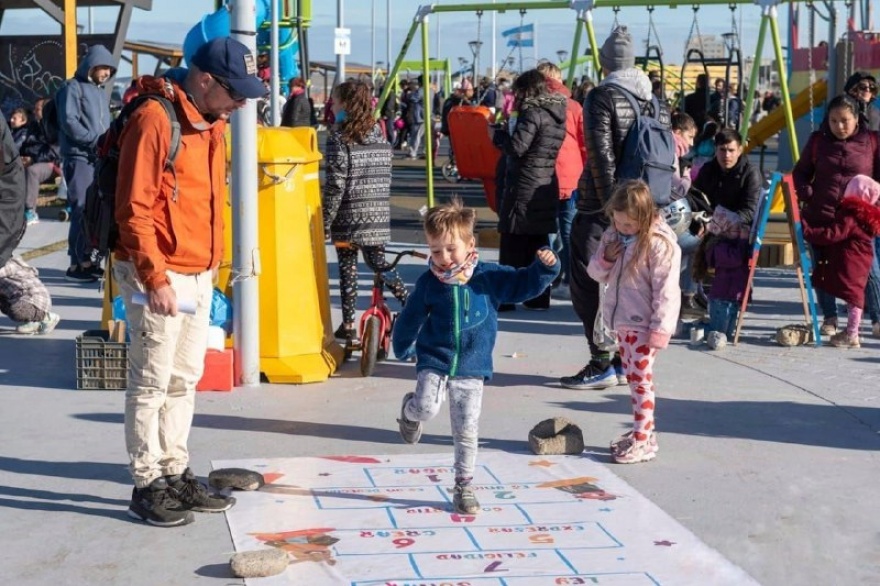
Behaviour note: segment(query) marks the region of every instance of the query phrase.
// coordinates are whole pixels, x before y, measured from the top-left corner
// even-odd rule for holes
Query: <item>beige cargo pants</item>
[[[178,300],[195,301],[196,315],[178,313],[175,317],[157,315],[144,306],[132,303],[132,294],[144,291],[132,263],[116,261],[113,266],[113,274],[123,295],[130,338],[128,382],[125,407],[125,436],[131,471],[136,487],[143,488],[160,476],[180,474],[187,468],[189,459],[187,443],[194,413],[195,388],[203,373],[213,284],[211,271],[187,275],[166,271]]]

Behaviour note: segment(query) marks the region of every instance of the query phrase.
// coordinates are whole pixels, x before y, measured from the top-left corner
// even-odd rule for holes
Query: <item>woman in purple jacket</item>
[[[877,134],[859,121],[859,103],[849,95],[839,95],[830,101],[826,117],[818,130],[812,133],[792,173],[799,200],[803,203],[802,216],[811,227],[818,228],[828,227],[835,223],[835,215],[847,184],[855,175],[866,175],[876,180],[880,175],[880,155]],[[831,336],[838,332],[838,312],[835,297],[817,286],[817,297],[824,316],[821,334]],[[813,245],[813,265],[823,262],[829,256],[825,246]]]

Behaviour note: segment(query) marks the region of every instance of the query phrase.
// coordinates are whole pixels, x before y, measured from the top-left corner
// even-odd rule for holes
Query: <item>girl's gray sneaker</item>
[[[404,395],[401,405],[400,416],[397,420],[401,437],[407,444],[414,444],[418,443],[422,434],[422,426],[421,422],[408,420],[405,414],[405,409],[407,402],[415,396],[415,392],[410,392]]]
[[[471,515],[479,512],[480,506],[473,489],[470,485],[455,485],[453,492],[453,504],[455,512],[461,514],[467,514]]]

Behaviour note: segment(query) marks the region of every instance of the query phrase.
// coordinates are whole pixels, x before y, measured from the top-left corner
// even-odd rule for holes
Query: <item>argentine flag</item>
[[[534,47],[534,25],[533,23],[509,29],[502,32],[502,36],[507,39],[507,46],[512,47]]]

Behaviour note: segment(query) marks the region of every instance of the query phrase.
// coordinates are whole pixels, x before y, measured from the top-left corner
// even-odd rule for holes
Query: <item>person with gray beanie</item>
[[[609,224],[603,209],[615,186],[617,168],[627,134],[638,116],[624,92],[630,93],[641,107],[644,115],[657,116],[662,123],[670,125],[670,116],[664,101],[659,101],[660,113],[653,112],[652,83],[646,74],[635,66],[635,49],[632,37],[625,26],[617,26],[602,45],[599,55],[603,78],[599,85],[589,93],[584,103],[584,134],[587,140],[588,161],[578,185],[577,209],[571,232],[571,270],[570,291],[574,308],[583,325],[591,355],[590,361],[577,374],[560,378],[560,384],[568,389],[598,389],[627,384],[619,359],[609,347],[600,348],[594,340],[594,325],[600,302],[599,284],[587,274],[587,266],[591,257],[598,248],[602,234]]]

